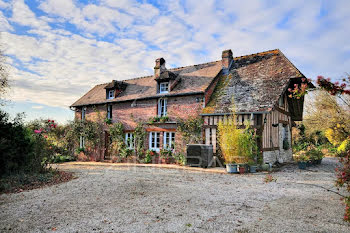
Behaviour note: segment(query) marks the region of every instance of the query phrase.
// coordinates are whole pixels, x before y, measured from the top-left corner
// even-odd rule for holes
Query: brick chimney
[[[225,69],[229,69],[233,60],[232,52],[230,48],[229,50],[224,50],[222,53],[222,68]]]
[[[155,78],[158,78],[160,75],[162,71],[166,70],[165,65],[165,59],[163,58],[159,58],[155,60],[154,75]]]

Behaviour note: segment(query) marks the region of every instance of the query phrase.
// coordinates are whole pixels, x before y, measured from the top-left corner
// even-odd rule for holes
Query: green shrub
[[[47,158],[51,157],[53,153],[52,149],[46,139],[40,135],[35,133],[30,129],[25,127],[22,120],[22,116],[18,116],[12,121],[9,120],[8,114],[0,110],[0,176],[7,174],[16,173],[21,171],[26,172],[40,172],[45,171]]]
[[[337,149],[337,155],[341,157],[343,157],[347,155],[347,153],[350,149],[350,139],[347,139],[343,141]]]
[[[152,161],[152,155],[150,150],[147,150],[145,156],[145,158],[141,161],[144,163],[151,163]]]
[[[133,150],[125,147],[121,149],[119,155],[121,158],[126,158],[131,155],[132,155]]]
[[[186,163],[186,158],[184,154],[182,153],[175,153],[177,154],[173,154],[173,156],[175,160],[178,164],[185,165]]]

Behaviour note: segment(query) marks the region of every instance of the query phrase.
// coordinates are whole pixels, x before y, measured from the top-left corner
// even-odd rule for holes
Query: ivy
[[[124,131],[124,127],[122,123],[120,122],[116,122],[118,123],[115,123],[109,127],[109,131],[112,142],[110,143],[109,148],[113,155],[114,154],[121,155],[121,154],[125,148],[124,135],[125,137]]]
[[[177,121],[178,122],[177,131],[181,133],[184,141],[186,144],[201,143],[203,142],[202,133],[203,121],[202,117],[198,116],[199,117],[189,117],[188,119],[184,119],[178,118]]]
[[[138,122],[134,132],[135,151],[136,156],[139,158],[143,156],[144,154],[144,147],[146,135],[147,135],[146,130],[143,123],[142,122]]]

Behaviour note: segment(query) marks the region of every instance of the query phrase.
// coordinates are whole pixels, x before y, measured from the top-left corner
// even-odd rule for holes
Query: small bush
[[[347,139],[343,141],[337,149],[337,155],[341,157],[342,157],[346,156],[348,151],[350,151],[350,139]]]
[[[52,148],[44,137],[40,136],[24,126],[21,116],[16,117],[11,123],[8,114],[0,110],[0,176],[13,173],[24,172],[32,172],[32,173],[45,171],[46,166],[46,162],[53,154]]]
[[[186,164],[186,156],[182,153],[175,153],[177,154],[173,154],[173,156],[177,164],[184,165]]]

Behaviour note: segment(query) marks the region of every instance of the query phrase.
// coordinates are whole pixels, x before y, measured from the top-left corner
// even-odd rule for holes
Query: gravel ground
[[[234,175],[167,169],[140,167],[129,168],[123,167],[63,165],[61,169],[73,171],[78,178],[69,182],[45,188],[14,194],[5,194],[0,196],[0,232],[7,232],[170,232],[350,232],[350,226],[341,220],[345,209],[338,195],[323,188],[337,191],[334,187],[334,168],[337,164],[336,159],[325,158],[323,164],[306,171],[301,171],[294,165],[289,165],[271,175],[278,181],[267,183],[262,182],[267,174]]]

